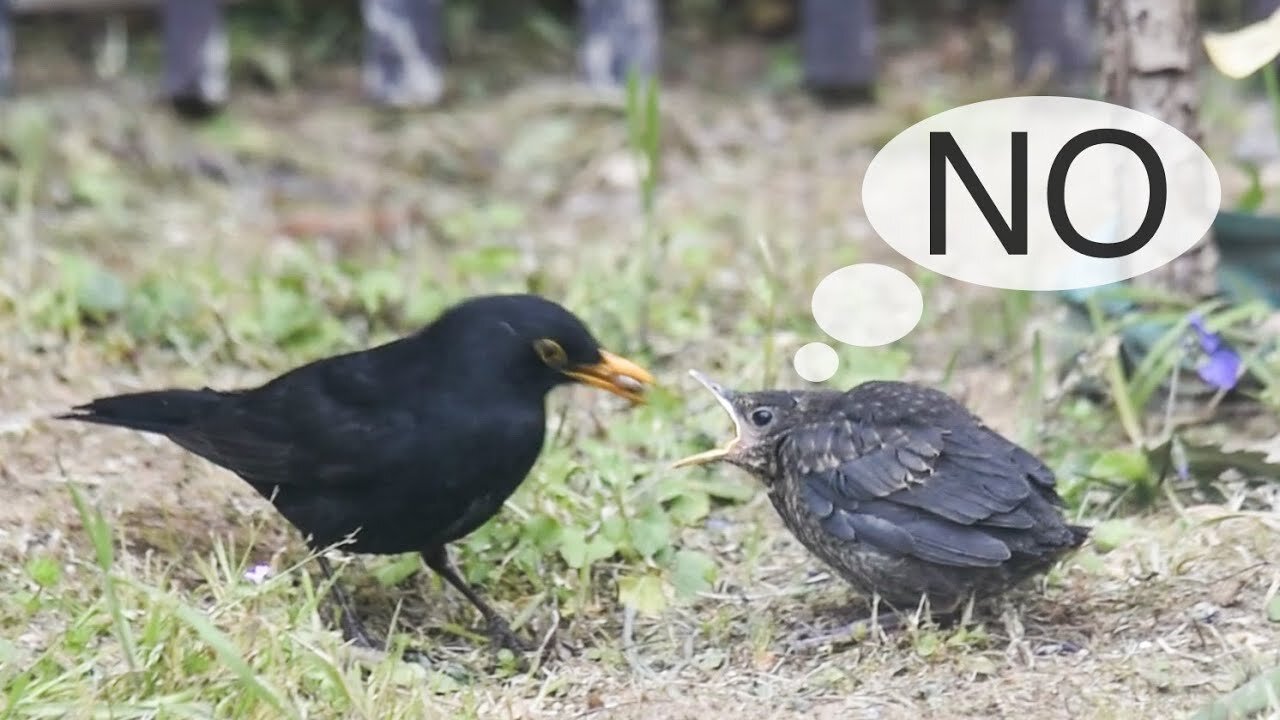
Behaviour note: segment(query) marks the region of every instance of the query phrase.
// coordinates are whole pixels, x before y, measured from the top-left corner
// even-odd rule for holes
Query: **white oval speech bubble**
[[[836,350],[822,342],[810,342],[798,349],[793,358],[794,368],[801,377],[809,382],[817,383],[824,382],[834,376],[839,367],[839,359]]]
[[[946,276],[989,288],[1049,291],[1086,288],[1126,280],[1164,265],[1194,246],[1209,229],[1221,204],[1221,183],[1213,163],[1199,145],[1173,127],[1147,114],[1101,101],[1055,96],[1030,96],[988,100],[947,110],[905,129],[882,148],[869,165],[861,191],[866,215],[873,228],[891,247],[915,263]],[[1014,215],[1014,159],[1025,157],[1025,218]],[[1167,182],[1162,214],[1148,179],[1162,174]],[[1069,246],[1063,237],[1095,254],[1114,253],[1120,257],[1093,257]],[[934,226],[935,207],[940,210],[945,197],[945,225]],[[1025,152],[1016,151],[1014,133],[1025,133]],[[1010,254],[1002,241],[1017,250],[1020,237],[1025,241],[1025,254]],[[977,179],[972,194],[961,177],[964,173]],[[1138,246],[1147,226],[1149,241],[1125,255],[1121,250]],[[1049,193],[1050,179],[1056,178],[1061,191]],[[981,207],[986,197],[988,213],[999,214],[988,221]],[[939,244],[944,254],[931,253],[931,239]]]
[[[812,295],[811,309],[816,322],[824,332],[843,343],[863,347],[877,347],[897,341],[908,334],[918,325],[923,313],[923,297],[920,289],[910,277],[895,268],[875,263],[858,263],[834,271],[821,280]]]

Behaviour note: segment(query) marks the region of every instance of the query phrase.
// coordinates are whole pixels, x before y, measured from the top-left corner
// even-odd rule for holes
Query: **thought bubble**
[[[897,269],[876,263],[860,263],[841,268],[829,274],[819,283],[812,296],[811,307],[815,320],[821,329],[834,339],[846,344],[865,347],[875,347],[892,343],[904,337],[919,324],[923,311],[923,297],[919,288],[911,278]],[[796,352],[793,363],[798,374],[811,382],[821,382],[833,376],[839,365],[835,350],[820,343],[809,343]]]
[[[801,347],[794,356],[794,365],[797,372],[801,377],[810,382],[822,382],[831,378],[838,371],[839,361],[837,353],[832,347],[820,342],[811,342]]]
[[[920,289],[909,276],[894,268],[874,263],[862,263],[844,267],[832,272],[819,283],[812,296],[812,310],[816,322],[827,334],[843,343],[857,346],[874,347],[891,343],[904,337],[919,323],[923,310],[923,299]]]
[[[991,99],[948,110],[916,123],[893,138],[872,159],[863,182],[862,198],[868,222],[887,244],[915,264],[954,279],[997,289],[1056,291],[1090,288],[1123,281],[1162,267],[1195,246],[1208,233],[1221,205],[1221,182],[1215,167],[1199,144],[1169,124],[1131,108],[1095,100],[1054,96]],[[900,340],[918,324],[923,308],[920,290],[905,274],[886,266],[865,264],[843,267],[825,278],[814,292],[812,306],[815,321],[828,334],[845,344],[873,347]],[[834,349],[810,342],[792,360],[801,376],[816,383],[832,377]]]
[[[918,265],[959,280],[993,288],[1041,291],[1081,289],[1122,281],[1163,266],[1194,246],[1208,232],[1221,204],[1221,184],[1214,165],[1198,144],[1175,128],[1145,113],[1101,101],[1053,96],[1031,96],[988,100],[948,110],[910,126],[885,145],[870,162],[863,184],[863,204],[870,224],[886,243]]]

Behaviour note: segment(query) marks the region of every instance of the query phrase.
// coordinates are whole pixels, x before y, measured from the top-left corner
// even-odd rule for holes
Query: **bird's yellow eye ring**
[[[534,348],[541,360],[550,367],[557,369],[563,368],[567,363],[568,359],[565,350],[555,341],[547,338],[543,338],[534,342]]]

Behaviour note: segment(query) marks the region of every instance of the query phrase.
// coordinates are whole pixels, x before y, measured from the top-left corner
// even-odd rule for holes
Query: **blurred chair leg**
[[[838,104],[868,100],[873,94],[878,70],[876,40],[876,0],[804,0],[800,10],[801,40],[805,85],[819,98]]]
[[[445,89],[443,70],[443,0],[361,0],[365,29],[365,47],[363,65],[363,84],[366,94],[380,104],[397,107],[428,106],[440,101]]]
[[[214,113],[226,102],[228,95],[229,46],[219,0],[165,0],[162,11],[163,17],[165,79],[164,90],[166,96],[177,112],[190,117],[203,117]]]
[[[1015,61],[1015,74],[1017,81],[1024,82],[1044,64],[1051,73],[1051,81],[1063,92],[1088,95],[1096,78],[1098,24],[1091,0],[1018,0],[1015,11],[1014,26],[1016,40]]]
[[[1245,22],[1255,22],[1263,19],[1271,15],[1278,9],[1280,9],[1280,0],[1246,0],[1245,13]]]
[[[12,18],[9,0],[0,0],[0,96],[8,96],[12,90],[13,58],[14,54]]]
[[[589,86],[600,88],[614,88],[625,85],[629,74],[633,71],[641,78],[657,77],[660,69],[661,21],[658,0],[580,0],[580,21],[582,37],[579,50],[579,68]]]

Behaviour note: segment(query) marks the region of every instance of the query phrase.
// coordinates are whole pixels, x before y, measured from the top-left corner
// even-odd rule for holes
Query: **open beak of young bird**
[[[734,393],[711,380],[701,373],[695,370],[690,370],[690,374],[713,394],[718,403],[723,407],[735,424],[735,436],[726,446],[709,450],[689,456],[675,462],[671,468],[678,468],[715,462],[725,459],[734,449],[741,437],[741,426],[739,417],[732,404]]]
[[[604,350],[600,350],[601,361],[592,365],[580,366],[564,371],[566,375],[578,382],[605,390],[637,404],[644,403],[645,386],[654,384],[654,378],[650,373],[632,361]]]

